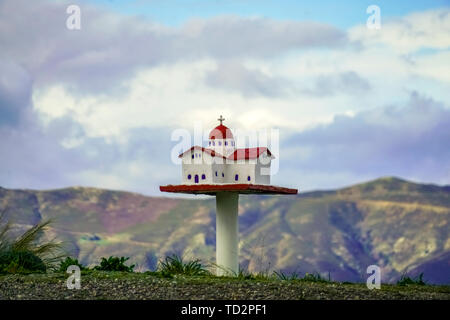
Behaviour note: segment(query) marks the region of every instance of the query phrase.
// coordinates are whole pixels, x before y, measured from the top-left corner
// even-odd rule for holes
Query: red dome
[[[212,130],[209,135],[209,139],[233,139],[233,136],[231,130],[227,127],[221,124]]]

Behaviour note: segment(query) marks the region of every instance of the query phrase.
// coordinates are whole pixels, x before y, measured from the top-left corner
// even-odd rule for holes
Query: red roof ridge
[[[199,149],[210,154],[211,156],[216,157],[221,157],[225,159],[226,159],[226,157],[219,153],[211,149],[199,146],[192,146],[192,147],[180,154],[179,157],[180,158],[185,154],[195,149]]]
[[[273,155],[267,147],[254,147],[252,148],[244,148],[236,149],[232,154],[227,157],[229,159],[239,160],[244,159],[255,159],[260,157],[260,155],[267,151],[268,155],[271,156]]]
[[[254,159],[258,158],[267,150],[268,155],[274,157],[270,151],[267,147],[261,147],[245,148],[235,149],[235,151],[227,157],[211,149],[199,146],[194,146],[180,154],[179,157],[180,158],[185,154],[195,149],[204,151],[214,157],[220,157],[224,159],[235,160],[243,160]]]

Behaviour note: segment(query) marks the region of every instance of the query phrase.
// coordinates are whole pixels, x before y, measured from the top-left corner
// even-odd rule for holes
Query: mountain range
[[[282,271],[286,273],[296,272],[301,274],[316,272],[338,281],[365,281],[367,266],[375,264],[381,268],[382,282],[395,282],[404,272],[413,277],[422,272],[427,283],[450,284],[450,186],[412,183],[398,178],[388,177],[336,190],[308,192],[290,196],[241,195],[239,204],[240,256],[240,266],[253,272]],[[87,265],[98,263],[100,258],[113,255],[131,257],[130,262],[136,264],[137,270],[155,269],[159,259],[174,253],[188,258],[199,258],[207,262],[213,262],[215,255],[215,202],[213,197],[207,199],[159,197],[152,197],[134,193],[82,187],[75,187],[46,191],[5,189],[0,187],[0,210],[6,219],[14,224],[14,232],[22,231],[32,225],[51,218],[52,223],[46,235],[47,238],[57,238],[63,242],[68,253]]]

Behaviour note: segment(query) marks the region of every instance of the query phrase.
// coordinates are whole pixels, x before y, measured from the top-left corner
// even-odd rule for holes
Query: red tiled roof
[[[250,159],[254,159],[259,158],[260,155],[266,151],[270,157],[272,155],[270,151],[267,147],[257,147],[255,148],[250,148],[236,149],[235,152],[227,157],[228,159],[239,160],[246,159],[244,160]]]
[[[224,156],[219,153],[214,151],[214,150],[198,146],[194,146],[179,155],[179,159],[180,158],[185,154],[195,149],[198,150],[202,150],[202,151],[207,153],[214,157],[220,157],[226,159]]]
[[[213,139],[211,140],[218,139],[233,139],[233,135],[230,129],[227,127],[221,124],[215,128],[211,131],[209,135],[209,139]]]
[[[271,152],[267,147],[245,148],[240,149],[236,149],[234,153],[226,157],[219,153],[211,149],[198,146],[194,146],[179,155],[180,158],[185,154],[195,149],[200,150],[209,154],[214,157],[220,157],[224,159],[235,160],[242,160],[255,159],[260,157],[260,155],[267,151],[268,155],[272,156]]]

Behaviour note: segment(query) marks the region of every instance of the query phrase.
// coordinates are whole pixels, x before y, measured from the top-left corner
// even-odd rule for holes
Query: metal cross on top
[[[216,119],[220,121],[220,125],[222,125],[222,122],[226,119],[222,117],[222,116],[221,114],[219,119]]]

